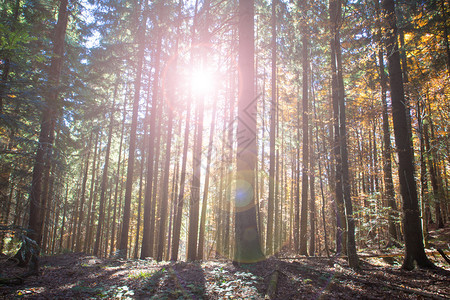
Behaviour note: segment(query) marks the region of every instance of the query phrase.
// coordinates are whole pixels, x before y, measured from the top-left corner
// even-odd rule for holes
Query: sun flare
[[[190,83],[192,90],[192,92],[196,95],[200,96],[204,96],[208,95],[213,91],[215,84],[215,78],[214,74],[210,71],[205,69],[194,69],[191,74]]]

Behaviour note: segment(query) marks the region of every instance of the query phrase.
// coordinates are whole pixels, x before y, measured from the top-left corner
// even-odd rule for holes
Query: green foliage
[[[40,250],[39,247],[35,241],[31,239],[27,236],[29,230],[25,229],[20,226],[14,225],[0,225],[0,234],[4,234],[6,233],[10,235],[10,246],[8,250],[7,254],[11,254],[16,253],[19,248],[21,249],[20,253],[22,260],[25,260],[27,254],[36,255],[38,254]]]
[[[136,274],[130,274],[128,277],[132,279],[147,279],[151,278],[154,274],[156,272],[150,272],[142,271]]]

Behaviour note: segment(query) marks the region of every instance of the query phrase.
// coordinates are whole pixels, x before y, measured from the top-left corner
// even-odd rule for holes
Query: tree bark
[[[345,91],[343,79],[343,75],[342,58],[340,40],[340,33],[339,29],[342,16],[342,4],[340,0],[330,2],[330,12],[333,22],[333,42],[334,46],[332,50],[332,61],[332,66],[335,65],[336,76],[333,80],[336,88],[333,104],[337,117],[335,120],[338,124],[336,130],[339,130],[338,139],[341,170],[339,178],[337,178],[337,184],[341,186],[336,190],[341,190],[345,207],[345,211],[347,230],[347,251],[349,266],[354,269],[359,269],[358,257],[356,253],[355,232],[355,223],[354,223],[349,176],[348,156],[347,147],[347,139],[345,107]]]
[[[125,258],[127,257],[128,239],[130,219],[131,202],[135,162],[136,148],[137,129],[141,83],[142,72],[144,59],[147,22],[147,15],[148,3],[146,0],[143,6],[143,19],[138,32],[138,40],[139,44],[138,48],[136,74],[134,85],[134,96],[132,110],[132,116],[130,134],[129,151],[128,156],[127,177],[123,212],[122,227],[119,245],[116,256]]]
[[[105,218],[105,201],[108,178],[109,161],[113,131],[114,116],[115,102],[117,95],[118,83],[117,79],[114,89],[113,98],[113,102],[112,107],[110,113],[110,122],[108,132],[108,136],[106,149],[105,160],[103,170],[101,185],[101,191],[99,203],[99,216],[97,229],[93,252],[94,256],[99,256],[100,252],[100,247],[102,232],[103,223]]]
[[[387,28],[386,37],[385,41],[387,53],[389,53],[388,60],[389,77],[391,90],[392,112],[394,128],[394,132],[399,163],[398,169],[400,185],[400,190],[403,202],[403,220],[405,244],[405,258],[403,262],[402,268],[409,270],[414,268],[414,260],[419,267],[428,268],[433,268],[434,264],[427,258],[424,250],[421,224],[416,185],[414,174],[415,174],[412,154],[411,143],[409,139],[407,118],[402,77],[402,71],[400,63],[400,56],[398,48],[397,35],[397,29],[394,0],[383,0],[382,5],[384,15]]]
[[[202,207],[200,223],[199,241],[197,258],[200,260],[204,259],[204,242],[205,238],[206,216],[207,202],[208,198],[209,188],[211,163],[213,147],[213,142],[215,128],[216,118],[217,100],[214,100],[212,115],[210,130],[209,142],[208,144],[207,161],[205,175],[204,191],[203,192]]]
[[[271,48],[272,56],[271,95],[270,120],[270,141],[269,164],[269,189],[268,202],[267,225],[266,252],[269,256],[273,254],[274,232],[274,220],[275,198],[275,191],[276,151],[275,147],[276,137],[276,125],[277,103],[277,92],[276,81],[277,74],[276,69],[277,65],[276,40],[276,26],[277,22],[276,15],[277,0],[272,0],[272,26],[271,24],[272,35]]]
[[[236,183],[235,206],[235,252],[234,261],[239,264],[255,262],[264,259],[260,244],[256,216],[254,188],[255,181],[256,146],[256,120],[257,98],[254,97],[254,4],[253,0],[239,0],[239,22],[238,26],[239,34],[239,57],[238,64],[240,72],[239,81],[238,117],[237,138],[237,166]]]
[[[30,230],[29,237],[34,240],[40,247],[42,236],[42,225],[43,219],[41,218],[43,205],[41,202],[42,184],[42,177],[44,173],[45,164],[48,163],[48,154],[53,144],[52,133],[54,129],[53,122],[58,109],[59,86],[63,62],[65,38],[69,12],[68,11],[68,0],[60,0],[58,19],[55,29],[55,35],[53,41],[53,54],[49,71],[49,91],[46,97],[46,101],[41,120],[41,128],[35,164],[33,170],[33,177],[30,195],[30,207],[29,222],[28,226]]]
[[[304,25],[302,29],[303,33],[302,38],[302,67],[303,71],[302,78],[302,132],[303,136],[302,155],[302,202],[300,222],[300,248],[299,250],[301,255],[308,255],[307,248],[308,226],[308,188],[309,166],[309,113],[308,78],[308,71],[309,67],[308,58],[308,50],[309,36],[307,25]]]
[[[94,156],[92,165],[91,186],[90,184],[89,200],[87,208],[87,217],[85,226],[86,228],[84,239],[83,251],[85,252],[89,251],[90,246],[91,224],[93,218],[92,214],[93,210],[93,205],[95,206],[96,191],[97,171],[100,163],[96,161],[100,161],[101,141],[101,132],[97,130],[95,143]]]
[[[148,125],[150,129],[147,151],[148,151],[147,162],[146,184],[144,202],[143,240],[142,241],[141,256],[140,254],[141,259],[152,256],[153,252],[154,236],[153,237],[152,226],[154,230],[154,207],[155,205],[152,200],[153,190],[156,186],[154,183],[154,177],[157,177],[157,172],[155,175],[155,144],[157,127],[156,120],[158,112],[158,108],[161,104],[159,102],[159,86],[160,62],[162,38],[159,27],[157,29],[157,44],[154,58],[155,64],[154,66],[155,70],[153,82],[152,99],[152,106],[150,114],[150,120]]]

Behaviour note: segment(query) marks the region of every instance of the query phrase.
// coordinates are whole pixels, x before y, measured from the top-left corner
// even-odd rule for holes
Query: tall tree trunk
[[[238,26],[239,34],[239,56],[238,65],[241,74],[239,88],[237,138],[237,166],[236,183],[235,206],[235,252],[234,261],[239,264],[259,261],[264,258],[260,244],[256,216],[254,186],[255,175],[254,173],[257,155],[256,150],[256,127],[257,99],[254,95],[254,4],[253,0],[239,0],[239,22]]]
[[[435,208],[435,217],[436,223],[438,228],[443,228],[444,224],[441,211],[440,202],[441,193],[440,192],[438,182],[438,177],[435,163],[435,159],[434,152],[430,144],[430,136],[428,126],[428,122],[431,123],[431,118],[429,118],[423,125],[424,142],[429,171],[433,193],[433,200]]]
[[[307,248],[308,228],[308,188],[309,166],[309,109],[308,86],[308,71],[309,67],[308,58],[308,52],[309,34],[307,25],[304,25],[302,29],[302,67],[303,71],[302,78],[302,132],[303,136],[302,157],[302,201],[300,225],[300,248],[299,250],[301,255],[308,255]]]
[[[414,168],[411,145],[408,132],[408,126],[405,103],[400,56],[398,48],[397,35],[397,29],[394,0],[383,0],[382,5],[384,15],[387,28],[386,37],[386,49],[389,54],[388,59],[388,65],[390,80],[391,91],[392,111],[395,138],[399,164],[399,171],[400,190],[403,202],[403,209],[404,215],[403,220],[405,244],[405,257],[403,263],[402,268],[407,269],[414,269],[414,260],[420,267],[429,268],[433,268],[434,264],[427,258],[424,249],[416,185],[414,174]]]
[[[277,0],[272,0],[272,26],[271,24],[272,36],[271,46],[272,58],[271,93],[270,122],[270,135],[269,180],[268,210],[267,223],[266,254],[273,255],[273,246],[274,240],[273,236],[274,230],[274,219],[275,197],[275,173],[276,167],[275,163],[276,155],[275,145],[276,141],[276,125],[277,103],[277,95],[276,80],[277,74],[276,70],[277,66],[276,39],[276,23],[277,25],[276,14]]]
[[[76,251],[79,252],[81,251],[81,224],[83,220],[84,214],[84,206],[86,190],[87,181],[89,168],[89,160],[91,152],[92,144],[93,133],[93,129],[90,133],[89,141],[87,145],[87,149],[86,162],[84,168],[84,173],[82,181],[81,193],[80,197],[77,197],[77,201],[75,207],[75,213],[78,213],[78,217],[75,215],[75,222],[74,226],[75,230],[75,234],[74,241],[76,237]],[[97,140],[95,143],[97,144]]]
[[[171,261],[177,261],[178,257],[180,237],[183,207],[184,203],[185,182],[186,172],[187,158],[189,143],[190,119],[190,101],[188,104],[186,111],[186,122],[184,136],[184,140],[182,161],[180,183],[180,188],[175,205],[176,208],[174,220],[174,225],[172,242]]]
[[[200,189],[202,149],[203,132],[204,112],[204,101],[205,95],[197,95],[199,98],[199,102],[196,109],[197,120],[193,154],[193,175],[191,189],[191,191],[189,221],[189,232],[187,250],[187,259],[192,261],[198,259],[197,254],[198,247],[199,219],[200,197]],[[206,15],[205,18],[205,24],[201,31],[201,42],[207,42],[207,32],[209,8],[209,2],[208,0],[204,2],[204,7]],[[200,68],[204,69],[206,64],[205,59],[206,59],[204,49],[200,49]]]
[[[379,0],[375,0],[375,4],[377,15],[377,39],[379,43],[378,51],[379,71],[381,90],[382,114],[383,142],[384,145],[383,154],[384,163],[383,161],[384,189],[384,197],[385,201],[388,205],[389,209],[388,229],[389,235],[389,244],[394,243],[398,238],[397,228],[395,224],[395,220],[397,217],[397,206],[395,202],[395,194],[392,176],[392,163],[391,154],[392,150],[391,141],[391,136],[389,124],[388,107],[386,97],[387,85],[387,81],[384,64],[384,59],[382,42],[381,15],[379,4]]]
[[[157,261],[161,261],[163,258],[163,252],[165,244],[164,242],[166,237],[166,229],[169,189],[170,162],[171,156],[172,134],[174,111],[173,112],[174,95],[168,92],[169,96],[167,108],[168,112],[168,125],[166,137],[166,144],[164,169],[164,173],[162,185],[162,193],[160,205],[160,209],[161,213],[160,218],[159,234],[158,238],[159,242],[158,247],[156,258]],[[174,68],[176,69],[176,65]]]
[[[337,120],[339,125],[337,129],[339,132],[339,142],[341,165],[341,176],[337,180],[342,191],[345,208],[347,231],[347,251],[349,266],[354,269],[359,268],[358,258],[356,253],[355,232],[355,226],[351,198],[351,194],[349,176],[348,156],[347,147],[345,105],[345,92],[343,78],[343,72],[340,39],[340,34],[339,30],[342,17],[342,4],[340,0],[330,2],[330,14],[333,20],[334,48],[334,55],[332,65],[336,64],[336,70],[337,72],[335,82],[337,89],[337,97],[333,99],[337,102]]]
[[[101,133],[97,130],[95,143],[94,156],[92,165],[91,186],[90,184],[89,200],[87,208],[86,230],[84,238],[83,252],[87,252],[89,249],[89,239],[91,232],[91,227],[90,227],[93,209],[93,203],[95,204],[94,196],[95,197],[94,192],[96,188],[95,184],[97,180],[97,172],[99,163],[96,162],[101,159],[99,159],[101,148]]]
[[[59,88],[61,73],[63,62],[65,38],[68,19],[68,0],[60,0],[58,19],[55,29],[55,35],[53,39],[53,53],[51,63],[49,70],[48,78],[49,91],[46,97],[46,101],[41,120],[41,128],[35,164],[33,170],[33,176],[30,197],[29,223],[28,226],[30,230],[29,237],[36,241],[37,245],[41,246],[42,232],[42,211],[43,205],[41,197],[42,189],[42,177],[44,173],[45,164],[49,162],[47,155],[51,152],[51,148],[53,144],[53,135],[55,114],[57,113],[58,107]],[[36,265],[36,272],[38,267]]]
[[[209,190],[210,175],[211,163],[213,147],[213,142],[215,128],[216,118],[217,100],[214,100],[210,130],[209,143],[208,145],[207,160],[205,175],[204,191],[203,192],[202,207],[200,223],[199,241],[197,258],[200,260],[204,259],[204,242],[205,238],[206,216],[207,202]]]
[[[141,85],[141,81],[145,50],[145,46],[147,22],[148,12],[147,14],[148,4],[147,0],[144,1],[142,14],[143,18],[142,22],[138,31],[137,41],[139,42],[137,57],[136,75],[134,85],[134,94],[130,135],[128,159],[127,172],[127,177],[123,212],[122,227],[120,238],[119,246],[117,250],[117,256],[127,258],[129,226],[130,220],[131,202],[135,161],[136,149],[137,128]]]
[[[315,195],[315,172],[314,168],[315,168],[314,144],[312,141],[312,127],[311,129],[311,141],[310,145],[311,149],[310,174],[310,217],[309,215],[310,221],[310,236],[311,236],[309,248],[309,255],[315,256],[316,248],[316,211],[315,200],[316,202]]]
[[[334,181],[335,193],[336,219],[336,252],[338,256],[342,252],[346,253],[346,238],[345,234],[346,228],[346,224],[344,214],[344,200],[342,180],[342,164],[339,121],[339,89],[337,63],[336,52],[337,52],[336,43],[339,42],[339,32],[338,30],[340,17],[338,7],[338,0],[332,0],[329,4],[331,25],[332,27],[332,37],[330,46],[331,50],[332,91],[332,98],[334,133],[334,140],[333,144],[335,161],[335,183]]]
[[[121,133],[118,154],[119,152],[116,175],[115,176],[115,184],[114,199],[113,218],[111,226],[110,253],[111,256],[114,251],[116,226],[117,214],[117,208],[119,191],[119,187],[122,183],[122,175],[121,171],[122,159],[122,151],[125,129],[125,125],[127,113],[127,96],[125,95],[123,110],[123,115],[121,127]],[[125,91],[127,90],[125,87]]]
[[[113,98],[113,102],[112,107],[110,113],[110,120],[106,150],[105,159],[103,170],[101,185],[101,190],[99,206],[99,216],[97,230],[96,235],[93,252],[94,255],[99,256],[100,252],[100,246],[102,233],[102,229],[105,216],[105,202],[106,192],[108,180],[108,175],[109,161],[111,146],[113,131],[114,115],[115,103],[117,95],[118,83],[117,79],[114,89]]]
[[[187,260],[193,261],[197,259],[197,250],[199,215],[200,189],[201,167],[202,145],[203,129],[204,99],[201,99],[196,109],[196,120],[197,118],[193,155],[193,175],[191,187],[190,207],[189,214],[189,231],[187,251]]]
[[[133,255],[133,259],[138,259],[138,255],[139,243],[140,235],[142,208],[142,195],[143,185],[144,171],[145,159],[143,154],[141,157],[140,171],[139,182],[138,203],[138,208],[137,223],[136,227],[135,244]],[[145,146],[147,139],[147,132],[145,132],[144,135],[144,139],[142,148],[142,153],[145,153]]]
[[[157,127],[156,120],[160,104],[159,101],[159,85],[160,63],[161,52],[162,36],[159,27],[157,29],[157,44],[154,58],[155,64],[154,66],[155,70],[153,82],[152,99],[152,106],[150,114],[150,118],[148,126],[150,131],[147,150],[148,151],[147,162],[146,184],[144,202],[143,240],[142,241],[141,256],[140,254],[141,259],[152,256],[153,254],[153,244],[154,238],[152,230],[152,226],[154,229],[154,211],[155,203],[152,202],[153,189],[156,189],[156,185],[154,185],[154,177],[157,177],[157,171],[155,175],[155,153],[156,127]]]

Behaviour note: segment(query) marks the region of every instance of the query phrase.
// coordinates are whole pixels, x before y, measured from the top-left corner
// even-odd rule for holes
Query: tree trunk
[[[215,128],[216,118],[217,100],[214,100],[212,115],[209,140],[207,156],[207,161],[205,175],[204,191],[203,192],[202,207],[200,223],[199,241],[197,258],[200,260],[204,259],[204,243],[205,237],[206,217],[207,201],[208,197],[210,176],[211,162],[213,147],[213,142]]]
[[[339,42],[339,37],[338,24],[340,17],[338,9],[338,0],[332,0],[329,5],[332,30],[332,36],[330,48],[331,48],[331,60],[332,82],[332,99],[333,113],[334,135],[334,142],[333,142],[335,162],[335,183],[334,181],[335,193],[336,219],[336,252],[338,256],[342,252],[346,253],[346,238],[345,234],[346,228],[346,224],[344,214],[344,202],[342,178],[342,163],[340,138],[339,117],[339,91],[336,51],[336,43]]]
[[[309,109],[308,86],[308,71],[309,67],[308,58],[308,50],[309,36],[308,29],[305,24],[303,27],[302,44],[302,66],[303,70],[302,79],[302,132],[303,136],[302,157],[302,202],[300,222],[300,248],[299,250],[301,255],[308,255],[307,248],[308,228],[308,188],[309,166]]]
[[[234,261],[239,264],[255,262],[264,259],[260,244],[256,218],[254,187],[255,174],[254,173],[257,154],[256,151],[256,119],[257,100],[254,96],[254,7],[253,0],[239,0],[239,22],[238,26],[239,34],[239,57],[238,64],[240,72],[239,86],[237,138],[237,166],[236,183],[235,206],[235,252]]]
[[[274,219],[275,197],[275,172],[276,168],[275,164],[276,156],[275,144],[276,140],[276,124],[277,104],[276,79],[277,75],[276,70],[277,65],[276,58],[277,60],[276,47],[276,23],[277,25],[276,12],[277,0],[272,0],[272,51],[272,64],[271,87],[271,96],[270,119],[270,135],[269,180],[268,210],[267,221],[266,254],[273,255],[273,246],[274,240],[273,236],[274,230]]]
[[[159,102],[159,85],[160,63],[162,37],[158,26],[157,33],[157,45],[155,50],[156,52],[154,57],[155,65],[154,64],[155,72],[153,81],[152,102],[152,106],[150,114],[150,121],[148,125],[150,131],[147,150],[148,151],[147,162],[146,184],[144,202],[143,240],[142,241],[141,256],[140,254],[141,259],[152,256],[153,254],[153,243],[154,239],[152,230],[154,217],[154,208],[155,204],[152,201],[153,189],[157,187],[154,184],[154,177],[157,177],[157,172],[155,175],[155,150],[156,130],[157,125],[156,120],[159,106],[161,105]]]
[[[127,172],[127,177],[123,213],[122,228],[119,245],[116,256],[125,258],[127,257],[128,239],[130,219],[131,202],[135,161],[136,149],[137,128],[141,85],[141,81],[144,58],[145,51],[146,29],[148,3],[146,0],[143,6],[143,19],[138,32],[138,40],[139,44],[138,48],[136,74],[134,85],[134,94],[130,135]]]
[[[444,224],[441,211],[440,203],[440,199],[441,195],[438,183],[438,178],[437,171],[435,165],[435,157],[434,152],[430,144],[430,139],[428,126],[428,122],[432,123],[430,117],[423,125],[424,142],[425,148],[427,155],[426,154],[428,165],[429,173],[431,181],[431,184],[433,192],[433,200],[435,208],[435,217],[436,223],[438,228],[443,228]]]
[[[87,209],[86,230],[85,234],[84,239],[83,251],[85,252],[89,251],[90,243],[91,228],[90,224],[91,224],[93,218],[92,214],[93,210],[93,205],[95,205],[95,199],[96,195],[95,192],[96,190],[97,172],[100,163],[96,161],[100,161],[99,157],[101,149],[101,132],[97,131],[96,136],[95,144],[94,155],[92,166],[91,184],[90,187],[89,200]]]
[[[116,175],[115,176],[115,185],[114,198],[113,219],[111,224],[112,230],[111,228],[110,251],[110,255],[112,255],[114,251],[116,226],[117,214],[117,209],[119,190],[119,184],[122,185],[122,175],[121,170],[122,160],[122,150],[124,138],[125,129],[125,125],[127,113],[127,96],[125,95],[123,110],[123,115],[121,127],[121,134],[118,154],[119,152]],[[125,90],[126,92],[126,87]]]
[[[384,59],[382,43],[381,14],[379,4],[379,0],[375,0],[375,4],[377,15],[377,39],[380,44],[378,50],[379,71],[381,90],[382,114],[383,142],[384,145],[383,154],[384,163],[383,161],[384,189],[384,198],[389,208],[388,230],[389,234],[389,245],[399,238],[398,237],[397,228],[395,224],[395,220],[397,217],[397,206],[395,202],[395,194],[392,176],[391,141],[388,112],[388,107],[386,97],[387,85],[387,81],[384,64]]]
[[[173,111],[174,95],[168,92],[169,96],[167,108],[168,112],[168,125],[166,140],[165,162],[164,167],[164,173],[162,185],[162,193],[160,205],[160,209],[161,213],[160,218],[159,234],[158,239],[159,241],[156,259],[157,261],[161,261],[163,258],[164,243],[166,236],[166,228],[168,203],[170,164],[171,155],[172,135],[174,113]]]
[[[314,167],[315,169],[314,143],[312,142],[312,138],[313,134],[311,129],[311,150],[310,173],[310,217],[309,215],[310,221],[310,236],[309,255],[315,256],[316,252],[316,211],[315,200],[316,202],[315,195],[315,172]]]
[[[53,122],[58,109],[59,86],[63,62],[65,38],[69,12],[67,8],[68,4],[68,0],[60,0],[58,19],[55,29],[55,35],[53,41],[53,53],[48,75],[49,91],[46,97],[46,103],[41,120],[41,130],[39,138],[39,144],[36,155],[36,159],[33,171],[33,177],[30,195],[30,205],[29,224],[28,226],[30,230],[29,237],[34,240],[40,247],[42,235],[42,225],[43,219],[41,218],[43,206],[41,202],[42,184],[42,178],[45,166],[49,159],[48,155],[53,144],[52,133],[54,129]]]
[[[403,262],[402,268],[410,270],[414,268],[414,260],[420,267],[429,268],[433,268],[434,264],[427,259],[424,249],[422,235],[422,231],[414,171],[411,143],[409,139],[407,118],[402,77],[402,70],[400,64],[400,55],[398,50],[396,17],[394,0],[383,0],[383,11],[387,28],[387,36],[385,41],[387,53],[389,53],[388,60],[388,65],[390,80],[393,122],[394,126],[394,132],[399,163],[399,171],[400,190],[403,202],[403,209],[404,215],[403,220],[405,244],[405,258]]]
[[[336,78],[333,80],[337,90],[334,99],[338,103],[334,103],[335,112],[337,112],[337,121],[339,126],[335,129],[339,131],[338,143],[339,143],[341,171],[340,178],[337,178],[337,183],[341,186],[336,190],[341,190],[344,202],[347,227],[347,251],[349,266],[354,269],[358,269],[358,258],[356,253],[355,234],[355,226],[351,198],[351,194],[349,177],[348,154],[347,149],[345,105],[345,92],[343,78],[343,71],[341,54],[340,37],[339,29],[342,16],[342,4],[340,0],[330,2],[330,13],[333,21],[334,49],[332,49],[332,54],[334,54],[332,65],[336,65],[335,71],[337,71]]]
[[[113,98],[113,102],[112,107],[110,113],[110,121],[108,133],[108,137],[106,149],[105,160],[103,170],[101,185],[101,191],[99,203],[99,216],[97,230],[96,235],[93,252],[94,256],[99,256],[100,252],[100,246],[102,233],[102,229],[105,216],[105,202],[106,192],[108,180],[108,175],[109,161],[111,146],[113,131],[114,115],[115,101],[117,96],[118,82],[117,80],[114,89]]]

